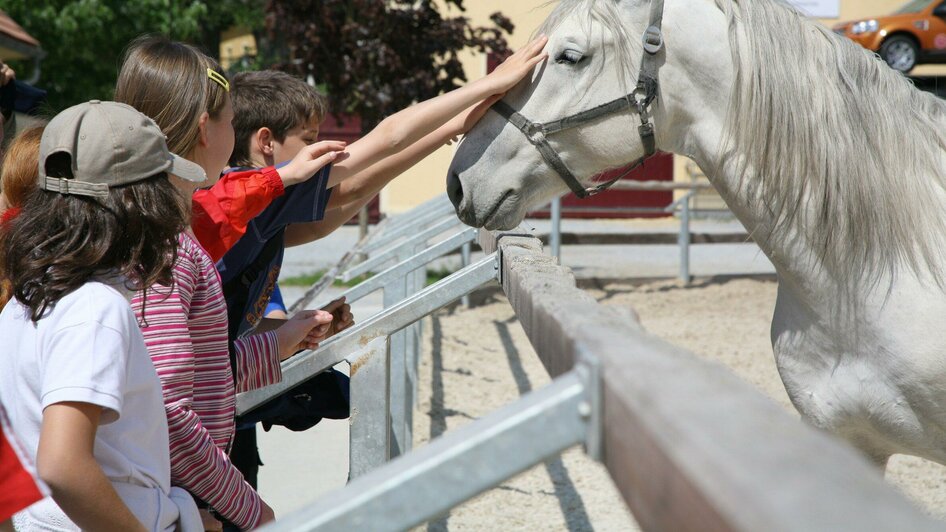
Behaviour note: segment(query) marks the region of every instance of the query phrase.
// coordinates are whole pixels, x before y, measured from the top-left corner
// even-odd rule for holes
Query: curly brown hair
[[[37,189],[28,196],[19,215],[0,231],[0,268],[12,284],[14,297],[29,309],[31,318],[35,322],[41,319],[61,298],[97,277],[123,277],[129,290],[143,290],[157,283],[172,284],[172,270],[177,250],[178,236],[188,225],[187,204],[165,174],[161,173],[139,182],[110,189],[108,198],[98,199]]]

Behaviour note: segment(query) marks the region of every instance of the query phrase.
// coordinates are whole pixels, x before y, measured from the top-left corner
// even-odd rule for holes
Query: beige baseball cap
[[[166,137],[154,121],[128,105],[116,102],[92,100],[69,108],[56,115],[45,128],[40,144],[39,188],[67,194],[106,198],[110,188],[131,184],[164,172],[192,182],[204,182],[207,176],[200,166],[170,152],[166,144]],[[50,157],[69,157],[71,175],[61,169],[64,165],[49,165]]]

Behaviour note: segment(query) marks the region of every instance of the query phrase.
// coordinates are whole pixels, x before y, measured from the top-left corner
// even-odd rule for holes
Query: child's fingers
[[[326,338],[326,334],[317,334],[313,332],[306,336],[307,337],[303,340],[308,343],[318,343]]]
[[[329,164],[339,160],[344,152],[330,152],[319,157],[312,159],[309,163],[313,172],[324,167]]]
[[[322,310],[331,313],[345,305],[345,297],[343,296],[332,301],[320,309]]]
[[[343,151],[347,146],[347,142],[334,140],[327,141],[320,141],[307,146],[306,149],[311,157],[315,157],[329,152],[338,151]]]
[[[518,58],[531,56],[539,52],[548,42],[548,37],[544,35],[541,35],[518,50],[512,55]]]
[[[344,141],[322,141],[305,147],[306,156],[313,162],[322,167],[338,158],[344,151],[347,145]]]
[[[319,346],[319,342],[317,341],[311,341],[311,342],[307,340],[301,344],[303,349],[308,350],[314,350],[318,348]]]
[[[333,320],[333,315],[322,310],[304,310],[294,315],[292,319],[311,322],[312,326],[329,323]]]
[[[533,58],[527,63],[529,71],[536,65],[548,58],[548,53],[543,52]]]

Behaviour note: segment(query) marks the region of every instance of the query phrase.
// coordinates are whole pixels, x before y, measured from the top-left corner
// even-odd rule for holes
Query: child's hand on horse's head
[[[328,164],[342,159],[347,144],[343,141],[320,141],[304,147],[289,163],[277,170],[285,187],[306,181],[313,176],[322,168]]]
[[[278,344],[280,359],[285,360],[300,350],[317,348],[319,342],[326,338],[333,319],[333,315],[322,310],[305,310],[296,314],[275,330]]]
[[[548,41],[547,37],[543,35],[521,48],[508,58],[483,80],[493,84],[495,94],[505,93],[512,88],[531,72],[536,65],[549,56],[543,50]]]

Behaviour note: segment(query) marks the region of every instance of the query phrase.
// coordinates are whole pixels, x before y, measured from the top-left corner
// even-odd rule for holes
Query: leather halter
[[[544,123],[532,122],[502,100],[495,103],[491,108],[523,133],[529,142],[534,145],[548,165],[555,170],[576,196],[583,199],[603,191],[641,165],[656,152],[653,123],[650,116],[650,107],[657,98],[659,90],[657,53],[663,48],[663,38],[661,29],[664,0],[654,0],[651,7],[651,21],[643,36],[644,51],[637,86],[630,94],[599,106],[552,122]],[[639,159],[623,174],[606,182],[587,188],[572,173],[549,143],[547,137],[555,133],[582,125],[626,109],[636,111],[641,121],[638,131],[645,149],[645,155]]]

